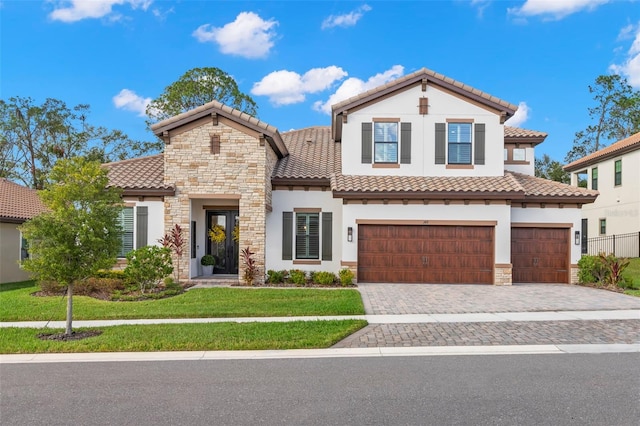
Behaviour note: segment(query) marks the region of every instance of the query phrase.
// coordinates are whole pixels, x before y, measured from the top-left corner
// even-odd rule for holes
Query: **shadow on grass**
[[[31,287],[36,287],[36,284],[34,280],[28,280],[30,281],[25,281],[0,284],[0,293],[7,291],[9,291],[21,289]]]

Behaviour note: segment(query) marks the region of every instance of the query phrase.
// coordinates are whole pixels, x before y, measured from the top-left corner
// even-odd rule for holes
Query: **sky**
[[[0,98],[7,101],[11,96],[31,97],[38,105],[50,97],[64,101],[67,105],[90,104],[89,123],[122,131],[135,140],[155,140],[155,136],[146,128],[144,111],[147,104],[184,73],[195,67],[217,67],[234,77],[241,91],[251,96],[258,104],[258,118],[282,131],[320,125],[330,125],[330,105],[425,67],[519,106],[517,114],[506,124],[549,133],[545,142],[536,148],[536,156],[547,154],[561,163],[572,145],[574,134],[591,123],[587,109],[595,104],[587,88],[599,75],[616,73],[624,76],[633,87],[640,90],[640,0],[574,0],[328,1],[200,1],[114,0],[32,1],[0,0]]]

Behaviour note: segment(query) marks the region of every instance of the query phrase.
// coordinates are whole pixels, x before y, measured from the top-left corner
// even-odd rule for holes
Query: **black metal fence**
[[[591,255],[596,255],[600,253],[613,254],[618,257],[640,257],[640,232],[626,234],[589,238],[588,237],[586,251],[583,245],[583,253]]]

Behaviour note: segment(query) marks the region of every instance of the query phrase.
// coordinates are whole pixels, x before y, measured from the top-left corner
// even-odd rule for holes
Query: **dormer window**
[[[398,163],[398,122],[374,122],[374,159],[375,163]]]

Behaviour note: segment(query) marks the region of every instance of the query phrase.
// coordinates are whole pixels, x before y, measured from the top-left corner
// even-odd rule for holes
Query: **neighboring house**
[[[580,245],[574,242],[580,229],[581,205],[595,201],[597,192],[534,177],[534,147],[545,139],[545,133],[504,126],[504,122],[516,112],[516,106],[427,69],[423,69],[333,106],[332,126],[307,128],[280,134],[276,128],[215,101],[151,126],[153,131],[166,142],[163,155],[109,164],[113,185],[124,186],[136,208],[155,193],[158,203],[148,209],[150,227],[168,229],[180,223],[189,242],[184,259],[190,265],[181,273],[184,280],[200,275],[199,258],[208,252],[217,258],[216,274],[242,274],[237,251],[249,245],[261,270],[300,269],[338,272],[342,267],[355,271],[358,282],[453,283],[510,284],[514,282],[576,282]],[[224,232],[223,241],[213,243],[206,232],[213,227]],[[151,211],[163,212],[164,220],[151,220]]]
[[[591,252],[586,243],[588,238],[636,233],[640,233],[640,132],[564,166],[564,170],[571,173],[571,181],[573,185],[577,186],[580,179],[586,177],[588,188],[599,191],[600,195],[593,204],[585,205],[582,210],[582,220],[583,252]],[[622,256],[638,256],[638,241],[636,237],[633,244],[629,247],[618,245],[616,253]]]
[[[45,211],[46,209],[39,197],[36,190],[19,185],[4,178],[0,178],[0,283],[14,282],[28,280],[31,275],[20,267],[19,262],[29,256],[27,243],[18,228],[19,225]]]

